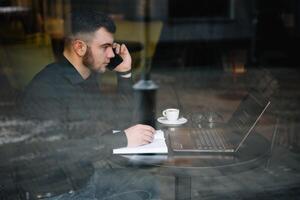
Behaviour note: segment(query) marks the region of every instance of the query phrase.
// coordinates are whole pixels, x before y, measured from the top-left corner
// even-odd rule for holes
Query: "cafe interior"
[[[299,57],[300,37],[300,1],[292,0],[154,0],[0,0],[0,185],[0,200],[45,199],[131,199],[192,200],[235,199],[300,199],[300,136],[297,131],[300,126],[300,61]],[[101,136],[94,134],[65,135],[56,129],[55,123],[50,121],[42,122],[21,119],[18,115],[18,100],[33,77],[47,65],[60,59],[64,48],[65,27],[70,21],[70,12],[83,10],[94,10],[104,12],[114,20],[117,30],[114,36],[114,40],[127,46],[132,58],[133,97],[131,101],[117,106],[116,110],[105,110],[105,105],[103,112],[115,127],[121,126],[129,121],[133,124],[142,123],[153,126],[157,130],[162,130],[168,147],[168,153],[132,154],[103,154],[103,150],[97,141],[101,141]],[[263,102],[270,102],[256,119],[240,145],[239,151],[232,153],[208,152],[176,152],[171,144],[172,134],[181,134],[183,141],[186,137],[184,129],[214,129],[226,126],[240,109],[244,99],[252,94],[259,95]],[[117,77],[112,70],[99,75],[99,92],[105,96],[104,102],[110,105],[116,94]],[[171,124],[160,121],[163,111],[169,108],[177,108],[184,123]],[[112,190],[111,194],[104,197],[104,193]]]

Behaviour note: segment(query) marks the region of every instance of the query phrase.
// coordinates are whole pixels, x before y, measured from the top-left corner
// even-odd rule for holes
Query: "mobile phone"
[[[121,63],[123,62],[123,60],[120,55],[116,53],[115,49],[113,49],[113,51],[115,55],[116,56],[111,59],[110,58],[110,62],[107,66],[108,69],[112,71]]]

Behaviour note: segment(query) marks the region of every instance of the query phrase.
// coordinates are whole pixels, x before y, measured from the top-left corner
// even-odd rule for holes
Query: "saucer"
[[[156,120],[159,122],[166,125],[181,125],[187,122],[187,119],[183,117],[182,117],[175,121],[169,121],[165,118],[167,117],[160,117]]]

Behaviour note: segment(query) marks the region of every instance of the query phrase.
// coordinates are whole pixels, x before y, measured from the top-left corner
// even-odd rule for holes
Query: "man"
[[[62,60],[48,65],[42,71],[37,74],[25,90],[21,104],[21,110],[26,118],[44,120],[55,120],[60,122],[65,125],[76,122],[87,125],[77,132],[103,132],[105,126],[109,127],[112,122],[106,119],[111,115],[118,112],[114,103],[111,108],[107,105],[109,101],[103,103],[103,97],[100,92],[97,80],[97,75],[106,71],[106,67],[115,56],[113,49],[122,57],[123,61],[113,70],[117,73],[118,87],[122,95],[131,90],[131,66],[132,62],[130,54],[127,48],[124,44],[120,44],[114,43],[113,34],[116,30],[115,25],[111,19],[105,15],[97,12],[88,11],[72,14],[69,30],[66,31],[66,37]],[[126,146],[132,147],[146,144],[151,142],[155,131],[151,126],[138,124],[130,127],[118,134],[111,134],[109,144],[107,140],[102,141],[111,148]],[[75,131],[68,125],[65,131],[71,134]],[[99,124],[103,123],[101,128],[97,127]]]
[[[131,94],[131,57],[127,47],[123,44],[114,43],[113,34],[116,28],[112,20],[102,13],[91,11],[82,11],[71,14],[70,30],[66,32],[66,37],[62,60],[48,65],[36,75],[25,90],[21,103],[21,113],[27,118],[44,122],[50,120],[55,122],[55,128],[46,131],[47,135],[62,133],[72,138],[79,136],[79,140],[72,140],[74,145],[71,150],[66,150],[70,145],[67,140],[61,147],[59,141],[53,150],[50,145],[46,147],[47,151],[52,151],[56,155],[57,151],[59,156],[53,156],[58,159],[57,163],[61,162],[60,158],[64,157],[63,164],[71,164],[75,161],[81,162],[86,161],[93,163],[95,172],[84,187],[74,193],[64,193],[52,199],[102,199],[106,198],[113,199],[141,199],[144,195],[153,197],[157,192],[155,180],[153,176],[142,170],[122,168],[123,169],[113,168],[110,161],[112,148],[127,146],[131,147],[150,143],[153,139],[154,130],[151,126],[138,124],[130,127],[114,135],[110,129],[116,127],[121,123],[113,119],[112,115],[118,115],[119,106],[114,99],[107,99],[100,92],[98,82],[98,74],[105,72],[107,66],[116,55],[113,50],[122,57],[123,61],[114,70],[117,75],[119,93],[123,97]],[[75,190],[72,181],[69,190]],[[76,179],[70,175],[69,180]],[[89,138],[83,141],[82,137]],[[53,155],[49,152],[46,154]]]

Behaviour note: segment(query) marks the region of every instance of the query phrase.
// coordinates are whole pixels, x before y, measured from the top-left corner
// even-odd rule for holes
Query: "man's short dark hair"
[[[69,29],[67,35],[72,36],[74,36],[81,33],[92,33],[103,27],[104,28],[108,31],[112,33],[115,33],[116,29],[115,23],[113,21],[110,17],[103,13],[98,11],[88,10],[84,10],[86,11],[80,11],[72,12],[70,17],[71,21]]]

